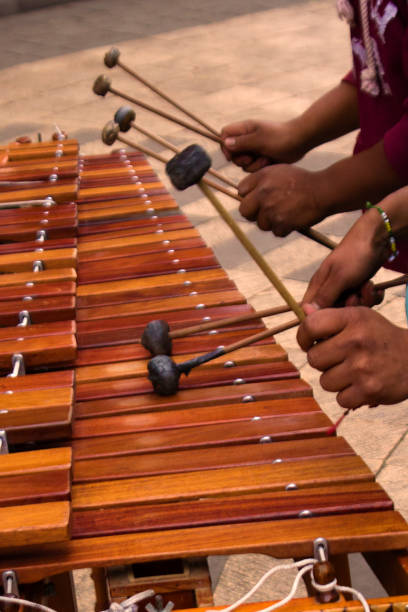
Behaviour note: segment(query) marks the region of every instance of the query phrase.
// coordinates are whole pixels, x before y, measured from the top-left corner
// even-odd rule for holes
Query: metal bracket
[[[15,598],[19,598],[19,590],[17,576],[14,570],[8,570],[3,572],[2,573],[2,580],[4,595],[8,597]]]
[[[317,561],[324,562],[328,560],[329,556],[329,552],[328,543],[326,539],[322,537],[319,537],[314,540],[313,544],[314,550],[314,556]]]
[[[44,270],[44,264],[42,260],[36,260],[34,261],[33,262],[33,272],[38,272]]]
[[[20,353],[16,353],[12,355],[12,372],[6,376],[9,376],[7,377],[15,378],[19,376],[24,376],[26,373],[25,369],[24,358],[22,354]]]
[[[7,435],[6,431],[1,429],[0,432],[0,455],[8,454],[9,452],[8,444]]]
[[[44,242],[47,238],[47,234],[46,230],[38,230],[36,234],[36,241],[39,242]]]
[[[16,325],[19,327],[26,327],[30,325],[32,323],[30,315],[28,311],[24,310],[19,312],[18,317],[19,323]]]

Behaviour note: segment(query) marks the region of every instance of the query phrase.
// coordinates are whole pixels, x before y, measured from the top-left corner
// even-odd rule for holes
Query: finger
[[[249,221],[255,221],[257,218],[259,210],[259,205],[257,195],[255,191],[253,191],[246,196],[246,197],[242,199],[239,207],[239,211],[241,215]]]
[[[374,284],[370,281],[363,285],[360,291],[361,297],[361,304],[370,307],[377,305],[381,303],[384,297],[384,290],[380,290],[376,289]]]
[[[324,309],[317,311],[306,317],[298,329],[297,338],[300,347],[305,351],[309,351],[316,341],[324,338],[328,338],[342,331],[346,325],[348,320],[347,315],[347,309]]]
[[[332,336],[316,342],[308,351],[307,356],[309,364],[314,368],[324,372],[342,363],[347,363],[349,342],[343,337],[341,332]]]
[[[270,159],[266,157],[260,156],[255,159],[253,158],[250,164],[247,164],[244,169],[248,172],[255,172],[265,167],[274,164],[273,160]]]
[[[303,302],[315,302],[322,308],[330,308],[335,304],[342,292],[341,282],[339,282],[339,275],[336,271],[330,260],[326,259],[314,275],[313,275],[308,287],[303,298]]]
[[[337,401],[341,407],[352,409],[356,409],[366,404],[364,397],[359,387],[353,384],[343,390],[337,394]]]
[[[320,383],[323,389],[330,392],[341,392],[352,384],[352,373],[347,363],[348,362],[342,362],[330,368],[321,375],[320,379]]]
[[[250,174],[240,181],[238,185],[238,193],[241,198],[244,198],[251,192],[255,189],[258,183],[258,176],[255,174]]]
[[[268,212],[261,208],[258,213],[256,219],[257,224],[259,228],[263,231],[269,231],[273,229],[273,228]]]
[[[253,156],[248,154],[231,154],[231,159],[233,163],[241,167],[246,171],[250,171],[247,169],[253,164],[256,159],[257,158]]]

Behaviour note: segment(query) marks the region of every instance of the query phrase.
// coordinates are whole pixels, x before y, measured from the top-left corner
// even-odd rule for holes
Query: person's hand
[[[323,309],[339,303],[351,306],[363,305],[372,306],[381,302],[383,298],[383,292],[375,290],[374,286],[369,280],[381,266],[388,257],[388,237],[381,216],[375,211],[368,211],[359,218],[332,253],[325,259],[312,277],[303,299],[303,303],[314,303]]]
[[[273,232],[276,236],[285,236],[295,229],[312,225],[325,217],[323,203],[319,197],[319,181],[317,173],[310,172],[299,167],[285,164],[280,164],[273,166],[269,166],[247,176],[239,183],[238,192],[242,199],[239,209],[241,215],[250,221],[255,221],[261,230]]]
[[[337,393],[337,402],[345,408],[355,409],[363,405],[393,404],[401,401],[408,397],[408,330],[397,327],[373,310],[363,307],[350,307],[338,309],[319,309],[305,303],[304,308],[307,316],[298,329],[297,337],[300,347],[306,352],[309,364],[323,373],[320,378],[321,385],[325,390]]]
[[[221,147],[227,159],[249,172],[254,172],[268,165],[276,163],[292,163],[299,160],[306,152],[298,141],[300,137],[295,127],[295,122],[276,123],[264,121],[246,120],[225,126],[221,131],[221,137],[223,142]]]

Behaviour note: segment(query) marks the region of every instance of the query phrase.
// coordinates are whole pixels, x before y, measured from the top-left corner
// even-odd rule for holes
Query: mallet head
[[[104,127],[102,131],[101,137],[104,144],[111,146],[116,140],[119,133],[119,126],[112,121],[109,121]]]
[[[116,112],[114,116],[114,120],[119,126],[121,132],[127,132],[131,127],[132,122],[136,119],[136,115],[135,111],[131,108],[127,106],[121,106]]]
[[[120,52],[116,47],[112,47],[105,55],[104,57],[104,61],[105,65],[109,68],[112,68],[117,65],[119,59],[120,53]]]
[[[151,320],[144,330],[141,339],[142,345],[153,355],[170,355],[172,351],[172,341],[169,335],[169,326],[167,322],[163,320]]]
[[[160,395],[167,396],[175,394],[178,390],[178,384],[180,375],[180,371],[174,361],[168,355],[157,355],[150,360],[148,364],[149,379],[152,383],[155,392]]]
[[[187,147],[182,151],[174,156],[166,165],[166,171],[173,185],[179,190],[183,190],[194,184],[198,183],[211,166],[211,159],[206,152],[201,146],[195,144]]]
[[[93,92],[98,95],[103,96],[107,95],[106,94],[110,89],[111,84],[111,80],[107,77],[104,75],[99,75],[94,82],[93,87]]]

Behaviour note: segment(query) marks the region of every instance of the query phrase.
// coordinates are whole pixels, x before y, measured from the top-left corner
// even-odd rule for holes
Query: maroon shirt
[[[366,66],[366,55],[363,41],[358,0],[349,0],[354,9],[355,23],[350,29],[353,58],[353,70],[343,79],[357,87],[360,118],[360,129],[354,151],[356,153],[365,150],[383,139],[386,157],[399,176],[408,184],[408,5],[407,0],[369,0],[369,20],[370,32],[381,90],[379,96],[371,96],[360,89],[360,73]],[[386,267],[399,271],[408,272],[408,241],[398,241],[399,257]]]

